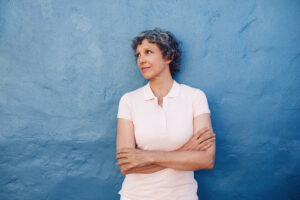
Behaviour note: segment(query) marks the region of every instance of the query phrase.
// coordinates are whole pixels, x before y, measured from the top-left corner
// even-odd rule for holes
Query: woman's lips
[[[150,68],[151,67],[142,67],[142,71],[144,71]]]

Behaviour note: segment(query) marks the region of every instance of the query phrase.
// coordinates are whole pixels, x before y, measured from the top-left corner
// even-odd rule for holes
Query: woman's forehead
[[[138,51],[145,48],[158,48],[158,45],[156,43],[152,43],[150,42],[146,39],[144,39],[141,44],[138,45],[136,51]]]

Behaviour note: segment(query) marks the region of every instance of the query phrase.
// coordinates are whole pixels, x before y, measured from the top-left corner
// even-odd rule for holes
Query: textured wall
[[[300,2],[296,0],[239,1],[235,0],[219,1],[205,0],[183,1],[167,0],[163,1],[125,0],[87,1],[26,0],[22,1],[0,0],[0,199],[7,200],[63,199],[98,200],[118,199],[118,194],[123,178],[118,169],[115,158],[116,117],[119,100],[122,94],[142,86],[145,82],[136,66],[133,53],[130,47],[130,41],[141,30],[159,27],[172,31],[182,42],[183,55],[181,72],[176,75],[175,80],[202,89],[207,95],[212,114],[213,125],[217,136],[217,146],[216,163],[214,170],[199,170],[195,175],[198,182],[200,199],[300,199],[300,111],[300,91],[299,87],[300,63]]]

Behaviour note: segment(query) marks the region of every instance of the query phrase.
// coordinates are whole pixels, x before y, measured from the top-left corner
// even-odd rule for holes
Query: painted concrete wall
[[[179,1],[171,0],[160,1],[128,0],[95,0],[85,1],[26,0],[22,1],[0,0],[0,200],[78,199],[83,200],[118,199],[118,192],[124,177],[119,171],[115,161],[116,117],[119,100],[122,94],[137,88],[146,83],[136,66],[133,53],[130,47],[131,39],[141,30],[159,27],[172,31],[182,42],[183,56],[181,70],[175,77],[176,81],[202,89],[207,95],[212,114],[212,121],[216,135],[217,151],[215,168],[211,170],[201,170],[194,173],[199,185],[199,199],[217,200],[222,199],[300,199],[300,193],[300,111],[300,91],[299,87],[300,63],[300,2],[296,0],[239,1],[235,0],[220,1],[210,0]]]

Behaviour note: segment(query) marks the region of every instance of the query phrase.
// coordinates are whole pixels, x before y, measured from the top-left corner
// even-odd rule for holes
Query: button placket
[[[161,123],[162,123],[163,132],[166,133],[167,133],[167,124],[166,115],[165,111],[166,113],[165,107],[166,109],[165,105],[166,101],[164,100],[167,98],[163,97],[163,103],[161,107],[158,102],[158,98],[156,96],[155,98],[155,102],[156,106],[158,109],[158,111],[161,117],[162,121]]]
[[[162,109],[162,113],[164,121],[164,128],[166,129],[164,129],[167,134],[167,129],[168,131],[167,126],[167,118],[166,113],[167,109],[166,111],[167,106],[167,102],[166,99],[168,98],[164,97],[163,98],[163,103],[161,111]]]

